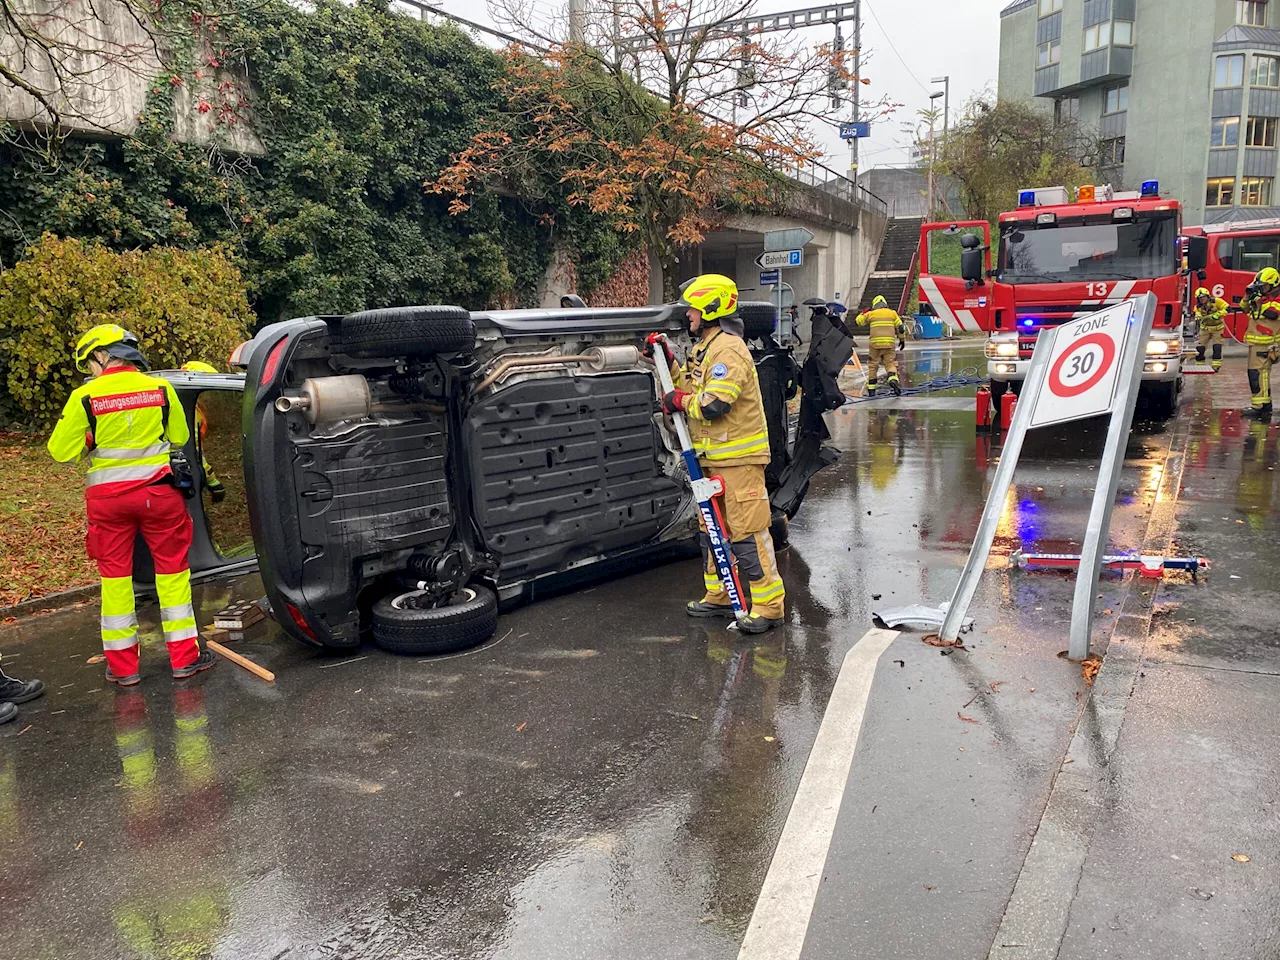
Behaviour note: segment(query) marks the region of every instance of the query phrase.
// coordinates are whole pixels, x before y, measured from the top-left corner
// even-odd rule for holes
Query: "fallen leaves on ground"
[[[527,725],[527,721],[521,723],[515,728],[515,732],[521,732],[525,729]]]
[[[958,638],[951,641],[942,640],[938,634],[930,634],[922,637],[922,642],[930,646],[947,648],[962,649],[967,649],[962,641]]]
[[[957,717],[961,720],[968,723],[974,724],[978,724],[981,722],[976,719],[968,716],[958,711],[957,712]]]
[[[1092,657],[1081,661],[1082,676],[1088,685],[1092,686],[1100,670],[1102,663],[1101,659],[1096,657]]]
[[[104,654],[97,654],[90,657],[86,660],[86,665],[91,665],[103,663],[106,659]]]
[[[1251,859],[1249,855],[1241,853],[1235,853],[1231,855],[1231,859],[1235,861],[1245,863],[1250,862]]]
[[[1006,682],[997,680],[989,683],[989,688],[992,693],[998,693],[998,687]]]
[[[85,521],[82,471],[53,461],[40,438],[12,432],[0,433],[0,607],[97,581],[97,569],[85,553]]]

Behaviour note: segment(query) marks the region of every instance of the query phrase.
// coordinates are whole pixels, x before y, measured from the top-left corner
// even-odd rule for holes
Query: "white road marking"
[[[738,960],[796,960],[801,953],[855,751],[878,660],[900,632],[873,628],[849,651],[844,660],[753,913]]]

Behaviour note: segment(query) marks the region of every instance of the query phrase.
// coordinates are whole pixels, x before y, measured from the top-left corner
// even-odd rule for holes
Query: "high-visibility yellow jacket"
[[[1230,306],[1223,300],[1216,297],[1207,309],[1202,309],[1197,302],[1196,313],[1201,329],[1210,330],[1222,329],[1225,325],[1225,318]]]
[[[1245,310],[1250,320],[1244,338],[1246,343],[1257,345],[1268,345],[1280,343],[1280,302],[1272,300],[1245,301]]]
[[[900,340],[905,339],[905,330],[903,322],[897,312],[887,307],[883,307],[863,312],[857,319],[858,325],[869,325],[870,329],[869,346],[874,347],[892,347]]]
[[[171,473],[169,461],[171,446],[182,447],[190,437],[182,404],[170,383],[148,375],[130,366],[113,367],[72,392],[46,446],[54,459],[65,463],[88,455],[89,467],[86,477],[86,499],[117,495],[155,483]]]
[[[767,428],[755,365],[744,339],[716,328],[694,345],[684,366],[672,363],[672,375],[675,386],[689,394],[684,404],[690,435],[699,459],[718,465],[768,464],[771,460]]]

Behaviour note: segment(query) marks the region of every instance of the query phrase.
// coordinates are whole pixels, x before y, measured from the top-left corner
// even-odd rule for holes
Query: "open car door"
[[[240,438],[241,407],[245,381],[244,374],[216,374],[180,371],[155,371],[155,375],[171,382],[182,404],[191,436],[184,450],[191,465],[197,495],[186,503],[193,520],[193,536],[188,558],[193,578],[199,579],[247,572],[256,568],[257,561],[249,528]],[[141,582],[154,582],[154,565],[146,544],[139,535],[135,543],[134,578]],[[220,487],[216,500],[213,491]]]
[[[919,300],[921,313],[938,316],[950,326],[964,332],[990,331],[992,327],[992,285],[985,278],[991,267],[991,242],[990,225],[987,221],[927,222],[921,226],[919,252]],[[967,235],[980,237],[984,264],[983,281],[976,283],[962,279],[960,275],[960,257],[962,249],[962,238]]]

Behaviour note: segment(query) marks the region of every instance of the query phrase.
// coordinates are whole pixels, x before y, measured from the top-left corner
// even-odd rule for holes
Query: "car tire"
[[[475,344],[475,326],[468,312],[461,307],[440,305],[391,308],[364,311],[344,316],[340,323],[344,349],[349,356],[367,358],[407,356],[411,357],[470,352]]]
[[[372,632],[376,644],[388,652],[413,655],[446,653],[476,647],[495,634],[498,619],[497,598],[493,591],[483,586],[473,585],[462,588],[451,605],[431,608],[416,608],[407,603],[409,598],[421,595],[421,590],[392,593],[375,602],[372,611]]]
[[[737,311],[739,317],[743,323],[745,339],[750,340],[761,339],[773,333],[776,326],[776,308],[772,303],[758,302],[740,302]]]

